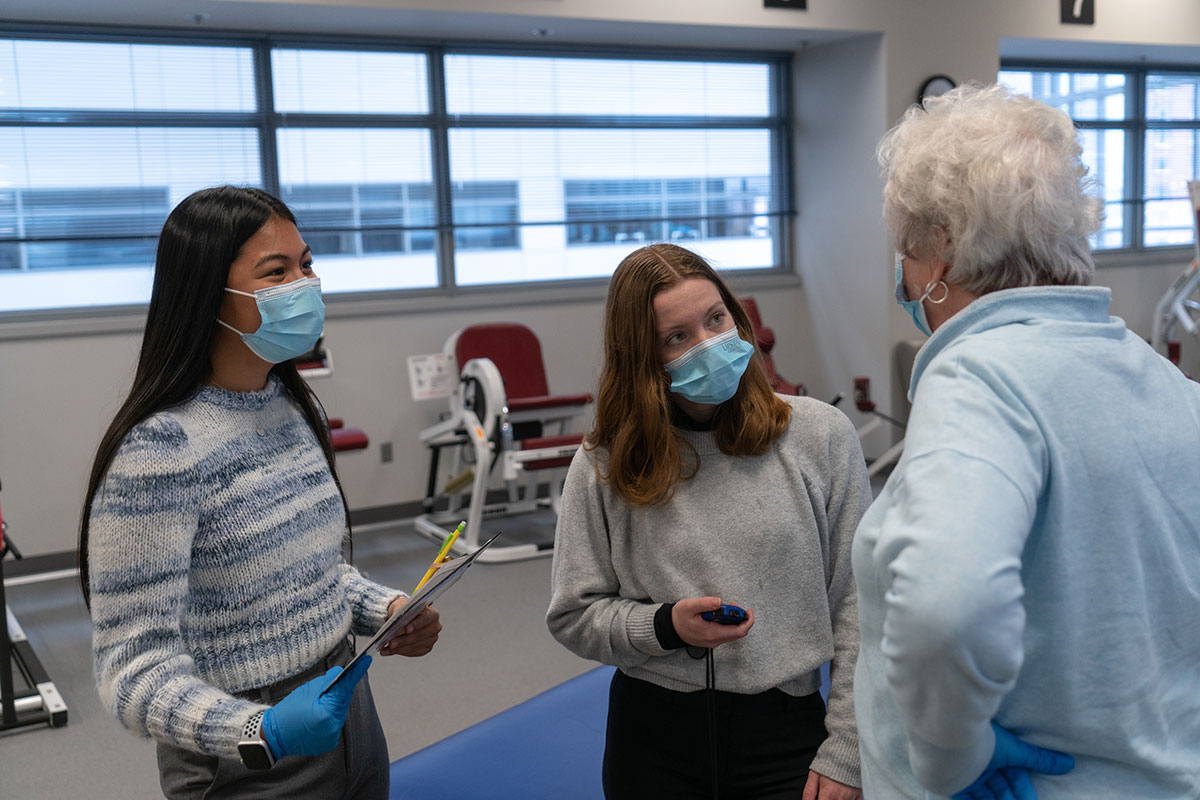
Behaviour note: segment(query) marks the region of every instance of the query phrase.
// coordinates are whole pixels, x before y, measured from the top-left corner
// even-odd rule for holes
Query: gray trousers
[[[319,798],[323,800],[388,800],[390,767],[386,742],[366,675],[356,687],[338,745],[331,751],[320,756],[292,756],[281,759],[269,770],[248,770],[236,759],[217,758],[159,742],[157,752],[161,787],[167,800],[232,800],[246,798]],[[297,687],[336,665],[346,665],[354,653],[350,638],[304,672],[274,685],[239,694],[245,699],[272,705]]]

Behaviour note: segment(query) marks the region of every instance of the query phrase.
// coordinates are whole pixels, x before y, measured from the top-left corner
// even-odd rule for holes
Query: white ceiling
[[[1200,61],[1200,46],[1147,45],[1078,41],[1055,41],[1034,39],[1004,38],[999,41],[999,50],[1001,58],[1036,60],[1129,63],[1145,62],[1156,64],[1195,64]]]
[[[270,2],[233,2],[226,0],[19,0],[4,0],[0,26],[11,26],[19,22],[179,28],[183,31],[244,31],[448,39],[610,44],[617,43],[641,46],[766,50],[789,50],[854,36],[854,32],[814,31],[785,27],[761,28],[638,23],[444,11],[422,11],[346,5]]]

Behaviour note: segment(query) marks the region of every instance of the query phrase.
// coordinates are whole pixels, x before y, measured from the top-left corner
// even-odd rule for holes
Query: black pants
[[[626,676],[618,669],[611,684],[603,773],[604,792],[609,800],[629,798],[711,798],[713,794],[708,691],[681,693]],[[818,693],[797,698],[775,689],[754,696],[715,691],[716,755],[719,795],[723,800],[799,798],[808,776],[809,765],[827,734],[824,724],[825,706]]]

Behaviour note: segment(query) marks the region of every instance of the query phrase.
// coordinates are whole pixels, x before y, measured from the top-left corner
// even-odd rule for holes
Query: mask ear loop
[[[257,303],[257,299],[253,293],[249,293],[228,287],[224,287],[224,291],[256,299],[256,305]],[[216,322],[231,331],[241,336],[249,335],[238,330],[222,320],[217,316]]]
[[[218,324],[239,335],[239,336],[243,336],[247,335],[233,327],[219,318],[215,319]]]

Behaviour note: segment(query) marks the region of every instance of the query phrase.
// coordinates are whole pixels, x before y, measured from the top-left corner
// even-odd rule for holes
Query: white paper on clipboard
[[[459,580],[476,559],[502,533],[497,533],[484,542],[472,553],[442,563],[421,589],[409,597],[408,601],[389,618],[321,694],[328,692],[355,663],[366,655],[375,655],[384,643],[396,635],[425,609],[440,594]]]

